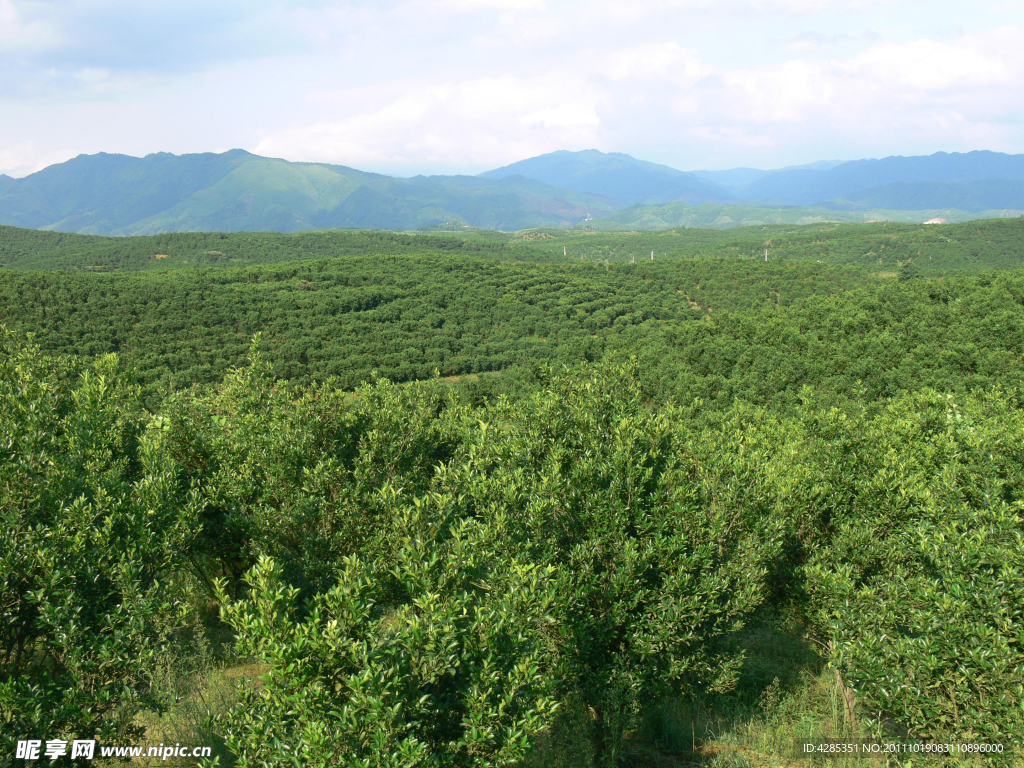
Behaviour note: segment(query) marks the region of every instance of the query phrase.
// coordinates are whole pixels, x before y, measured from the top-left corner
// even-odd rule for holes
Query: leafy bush
[[[6,750],[16,738],[81,736],[107,739],[132,733],[131,718],[140,707],[153,704],[149,685],[168,637],[183,621],[172,583],[196,535],[199,503],[194,493],[183,489],[156,430],[146,432],[144,414],[136,407],[137,390],[126,381],[112,356],[80,368],[66,359],[49,359],[5,333],[0,338],[0,694],[1,746]]]
[[[265,558],[247,575],[249,597],[226,606],[225,618],[238,633],[240,655],[258,660],[268,670],[258,685],[251,685],[223,723],[226,740],[242,767],[299,764],[306,766],[498,766],[511,764],[528,752],[531,738],[547,724],[555,705],[549,694],[544,635],[550,619],[549,569],[513,561],[505,555],[500,529],[459,517],[452,498],[434,494],[417,500],[408,510],[396,510],[395,534],[401,540],[391,564],[355,555],[343,561],[336,586],[302,606],[296,589],[283,584],[279,566]]]
[[[889,546],[901,548],[912,562],[859,585],[851,579],[849,569],[839,568],[827,583],[834,598],[845,598],[841,609],[830,613],[829,624],[834,651],[833,664],[845,671],[846,680],[859,694],[864,706],[893,719],[893,725],[914,735],[937,740],[952,739],[1020,746],[1024,726],[1024,517],[1019,509],[997,501],[991,509],[978,510],[966,505],[933,508],[927,512],[928,519],[889,540]]]
[[[925,392],[895,401],[863,430],[858,461],[848,463],[851,478],[849,504],[832,515],[830,540],[812,556],[807,571],[814,621],[832,648],[833,660],[866,708],[915,735],[1019,743],[1024,721],[1024,630],[1021,623],[1024,580],[1021,528],[1024,493],[1024,416],[1013,401],[998,393],[957,402],[951,397]]]
[[[286,583],[301,589],[305,598],[327,590],[333,583],[341,558],[354,553],[386,550],[391,546],[383,533],[395,511],[379,491],[390,483],[413,495],[428,489],[434,466],[451,456],[461,437],[461,413],[440,386],[429,382],[399,388],[384,380],[349,394],[330,383],[302,390],[277,380],[255,346],[248,366],[232,371],[217,389],[203,396],[189,393],[169,398],[161,420],[167,430],[167,449],[200,488],[205,502],[201,570],[211,577],[224,576],[232,594],[245,572],[263,557],[273,557]]]
[[[601,762],[615,765],[622,756],[623,738],[645,703],[666,696],[729,689],[742,662],[742,654],[725,642],[761,603],[766,566],[777,553],[780,529],[772,524],[756,528],[739,507],[716,503],[712,487],[705,485],[677,412],[652,412],[632,368],[626,367],[553,377],[543,391],[520,407],[501,402],[483,413],[477,436],[468,442],[464,458],[438,474],[439,486],[464,497],[467,510],[481,519],[499,521],[508,528],[507,546],[516,549],[524,560],[552,567],[557,646],[556,673],[562,696],[582,701],[592,713],[595,750]]]

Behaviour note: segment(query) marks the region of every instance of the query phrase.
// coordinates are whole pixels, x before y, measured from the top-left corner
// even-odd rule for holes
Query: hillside
[[[467,255],[408,255],[385,257],[352,256],[234,269],[197,269],[144,273],[83,274],[28,271],[4,273],[0,293],[0,325],[33,335],[44,350],[90,356],[116,352],[137,372],[153,408],[166,391],[219,380],[231,367],[243,364],[253,334],[262,332],[264,353],[282,377],[304,383],[335,377],[342,388],[351,389],[378,374],[396,381],[507,371],[497,386],[514,389],[535,362],[573,363],[618,351],[643,357],[666,397],[700,398],[725,406],[739,391],[757,399],[794,398],[801,384],[816,382],[844,392],[859,378],[888,392],[892,376],[913,378],[925,370],[935,383],[954,376],[948,367],[971,365],[963,360],[895,360],[870,373],[855,352],[862,340],[852,337],[828,352],[834,363],[822,365],[832,332],[821,303],[804,303],[814,296],[834,297],[863,287],[871,296],[895,274],[826,264],[740,259],[667,260],[607,265],[602,261],[556,264],[485,260]],[[759,318],[757,357],[769,366],[761,375],[729,361],[750,334],[749,320],[729,316],[759,308],[782,314]],[[819,325],[818,352],[801,363],[798,373],[785,336],[771,333],[794,323]],[[914,315],[891,316],[882,305],[872,309],[881,337],[905,325],[936,339],[955,330]],[[893,288],[885,296],[925,303],[930,314],[955,316],[940,298]],[[700,349],[713,370],[698,374],[672,362],[683,333],[686,357]],[[985,381],[1011,383],[1007,359],[974,363]],[[869,311],[869,295],[850,295],[843,313]],[[986,354],[980,338],[973,334],[974,355]],[[715,318],[715,328],[701,328],[706,318]]]
[[[637,159],[622,153],[603,153],[596,150],[573,152],[562,150],[521,161],[481,174],[481,178],[498,179],[520,176],[556,186],[605,197],[626,204],[652,204],[684,200],[691,203],[712,201],[719,202],[732,199],[732,195],[720,186],[697,175]]]
[[[883,186],[858,191],[832,201],[826,205],[831,208],[857,210],[874,209],[878,211],[903,206],[922,211],[950,211],[946,218],[954,217],[963,212],[982,214],[999,209],[1024,210],[1024,180],[988,179],[964,183],[930,182],[896,182]]]
[[[862,221],[873,219],[922,222],[939,215],[950,220],[963,220],[1004,210],[1024,211],[1024,157],[985,151],[957,154],[938,153],[925,157],[896,157],[848,162],[827,161],[769,171],[747,168],[689,173],[632,158],[624,154],[587,150],[577,152],[559,151],[531,158],[480,175],[486,178],[506,178],[517,175],[554,185],[603,196],[631,206],[654,206],[654,210],[632,208],[604,217],[606,221],[647,228],[664,228],[678,226],[734,226],[738,224],[813,222],[817,220]],[[708,203],[725,204],[718,215],[707,215],[713,208],[691,211],[679,203],[695,207]],[[864,216],[843,216],[835,211],[860,212]],[[672,204],[667,218],[657,207]],[[672,215],[672,210],[688,213]]]
[[[173,270],[187,268],[248,266],[314,258],[435,253],[474,255],[486,258],[512,258],[528,260],[561,260],[561,250],[540,250],[529,240],[498,232],[402,233],[383,230],[321,230],[297,233],[258,232],[194,232],[125,237],[115,237],[32,230],[0,226],[0,269],[68,270],[88,272]]]
[[[485,181],[472,177],[423,177],[399,179],[338,166],[287,162],[234,150],[222,154],[176,155],[161,153],[140,158],[103,154],[80,157],[0,185],[0,224],[92,234],[126,235],[184,231],[297,231],[328,227],[411,229],[453,222],[489,229],[519,229],[532,226],[566,226],[589,215],[596,216],[619,207],[610,201],[524,179]]]
[[[558,263],[646,261],[654,250],[657,260],[711,257],[761,260],[767,247],[772,262],[820,262],[833,265],[852,265],[884,271],[897,270],[910,261],[927,276],[973,274],[987,270],[1024,268],[1024,218],[1011,218],[932,226],[905,223],[765,225],[719,229],[687,228],[634,231],[553,228],[525,230],[514,233],[475,231],[443,233],[400,233],[384,231],[328,230],[289,234],[268,232],[210,233],[179,233],[127,238],[93,236],[0,227],[0,268],[15,270],[65,270],[88,273],[256,266],[301,260],[352,257],[376,258],[416,254],[476,257],[491,260]]]
[[[974,212],[953,208],[931,208],[904,210],[895,207],[912,198],[922,205],[929,202],[954,202],[976,205],[989,196],[989,185],[981,185],[977,191],[937,190],[929,182],[914,190],[894,189],[873,190],[818,206],[773,206],[749,204],[733,204],[719,205],[708,203],[694,205],[678,202],[659,205],[634,205],[609,214],[602,218],[578,223],[577,228],[602,229],[659,230],[685,227],[719,229],[771,225],[806,225],[828,223],[858,223],[887,222],[920,224],[939,217],[953,223],[981,219],[1019,217],[1024,209],[990,209],[976,208]],[[1012,185],[1018,182],[993,182],[993,185]]]
[[[219,154],[174,155],[162,152],[141,158],[107,154],[83,155],[20,179],[0,176],[0,225],[88,234],[125,236],[176,232],[305,231],[319,229],[458,230],[479,229],[512,232],[526,228],[587,226],[600,228],[651,229],[884,220],[921,223],[937,216],[952,221],[1008,215],[1024,210],[1024,158],[989,152],[859,161],[835,166],[829,162],[770,172],[753,169],[689,173],[617,153],[557,151],[473,176],[391,177],[328,164],[290,162],[233,150]]]
[[[167,387],[214,381],[243,360],[252,333],[263,332],[267,351],[283,376],[305,382],[335,375],[349,389],[377,372],[396,380],[465,375],[528,366],[531,362],[599,356],[614,348],[644,350],[655,330],[702,317],[704,312],[743,311],[766,302],[788,304],[817,293],[833,294],[890,281],[898,275],[955,276],[1024,267],[1024,220],[1016,219],[931,227],[895,224],[755,227],[725,231],[689,229],[647,233],[541,230],[516,233],[413,234],[343,231],[296,233],[185,233],[123,239],[0,228],[0,266],[5,267],[0,294],[0,324],[34,334],[49,351],[90,355],[116,351],[139,370],[150,397]],[[502,386],[515,387],[519,374],[506,376]]]

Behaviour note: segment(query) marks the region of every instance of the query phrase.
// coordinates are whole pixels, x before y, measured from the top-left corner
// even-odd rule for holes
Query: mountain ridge
[[[473,177],[426,177],[419,179],[400,179],[337,165],[298,163],[233,150],[219,154],[172,155],[158,152],[142,158],[111,154],[83,155],[7,184],[0,190],[0,223],[23,227],[108,235],[125,235],[198,230],[225,231],[277,230],[286,232],[329,227],[413,229],[457,221],[469,226],[496,229],[572,225],[572,219],[600,215],[622,206],[614,202],[529,180],[482,182]]]
[[[1024,155],[1010,155],[983,150],[966,153],[936,153],[926,156],[899,156],[851,161],[827,170],[795,169],[775,171],[741,189],[741,195],[745,200],[795,205],[817,205],[865,190],[898,182],[961,184],[993,179],[1024,180]]]
[[[656,204],[681,200],[693,203],[732,200],[733,196],[722,187],[695,174],[637,159],[623,153],[605,153],[591,149],[577,152],[562,150],[527,159],[480,174],[482,178],[499,179],[514,175],[520,175],[550,184],[609,198],[625,204]]]
[[[646,222],[645,228],[659,223],[731,225],[737,218],[726,211],[714,214],[707,206],[731,206],[743,221],[817,221],[829,211],[866,214],[842,220],[892,219],[925,221],[924,212],[940,211],[953,220],[1024,210],[1024,156],[983,151],[838,162],[829,160],[770,172],[750,168],[687,172],[617,153],[556,151],[475,175],[392,177],[340,165],[267,158],[236,148],[227,152],[177,155],[160,151],[141,158],[111,153],[82,155],[19,179],[0,174],[0,224],[87,234],[127,235],[190,231],[301,231],[326,228],[391,229],[474,228],[510,231],[534,227],[569,227],[596,219],[610,226]],[[686,206],[705,206],[702,211],[683,211]]]

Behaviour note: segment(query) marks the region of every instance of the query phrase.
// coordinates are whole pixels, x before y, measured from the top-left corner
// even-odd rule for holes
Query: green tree
[[[919,266],[914,261],[908,261],[900,267],[898,278],[900,282],[905,282],[921,278],[922,276],[922,272]]]
[[[528,752],[532,737],[549,724],[555,705],[550,695],[545,634],[550,621],[549,570],[508,558],[500,529],[458,515],[460,505],[444,495],[425,496],[403,510],[397,494],[389,494],[396,502],[392,532],[400,543],[390,563],[357,555],[346,558],[338,569],[336,586],[303,605],[296,589],[283,584],[280,570],[272,560],[264,559],[245,577],[251,591],[246,599],[231,604],[223,593],[225,619],[238,633],[238,653],[256,660],[266,671],[258,685],[248,684],[239,705],[220,724],[240,766],[420,766],[500,766],[514,763]]]
[[[762,601],[766,568],[778,551],[781,528],[746,517],[743,507],[718,503],[689,444],[692,435],[680,427],[678,411],[653,412],[632,368],[624,367],[550,377],[543,390],[519,407],[502,401],[484,413],[476,437],[469,441],[463,461],[438,474],[439,487],[464,496],[466,508],[481,519],[508,521],[508,547],[517,549],[525,560],[553,567],[556,671],[562,697],[581,700],[592,713],[594,746],[601,764],[614,765],[623,760],[624,735],[645,704],[666,697],[728,690],[735,681],[743,656],[727,642]]]
[[[166,426],[165,449],[196,484],[204,500],[204,531],[192,565],[207,580],[224,576],[227,590],[234,595],[243,575],[263,557],[273,558],[287,585],[299,588],[304,598],[326,591],[333,584],[341,558],[359,552],[385,555],[393,547],[388,526],[394,513],[392,501],[380,493],[389,484],[413,495],[427,491],[435,466],[450,459],[461,439],[466,410],[455,405],[445,388],[431,381],[400,387],[383,380],[348,393],[332,382],[303,389],[278,380],[256,344],[250,351],[249,365],[232,371],[218,387],[204,394],[184,393],[168,398],[160,422]]]
[[[832,661],[867,712],[891,719],[915,736],[1019,744],[1024,722],[1024,541],[1021,533],[1024,496],[1024,416],[1014,398],[997,393],[960,399],[928,391],[899,398],[877,416],[861,423],[853,448],[839,459],[848,490],[830,518],[828,536],[819,539],[806,567],[812,623],[832,650]]]
[[[156,706],[151,683],[170,636],[185,620],[173,581],[198,531],[199,498],[180,484],[175,466],[163,451],[160,430],[145,430],[146,420],[137,405],[138,390],[127,382],[112,356],[78,368],[69,360],[48,358],[4,332],[0,339],[0,697],[1,744],[14,750],[9,740],[31,736],[113,739],[137,733],[131,720],[142,706]]]

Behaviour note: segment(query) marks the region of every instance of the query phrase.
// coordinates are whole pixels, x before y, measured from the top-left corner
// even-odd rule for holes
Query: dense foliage
[[[749,633],[793,625],[813,640],[840,683],[851,722],[890,735],[1024,745],[1024,540],[1024,367],[1024,277],[1018,272],[972,276],[881,278],[856,267],[737,259],[671,260],[615,265],[507,261],[454,255],[349,256],[273,266],[99,275],[11,271],[1,291],[7,320],[37,334],[35,344],[8,332],[0,342],[0,610],[0,713],[7,741],[23,734],[137,739],[143,710],[159,711],[168,701],[158,671],[213,643],[220,663],[245,670],[233,701],[207,718],[224,765],[483,766],[527,762],[571,712],[596,766],[626,765],[644,723],[664,701],[722,701],[749,675]],[[480,379],[431,380],[434,368],[446,375],[494,371]]]
[[[31,332],[47,352],[98,355],[116,351],[139,373],[147,404],[154,409],[168,391],[217,380],[243,360],[252,333],[263,332],[265,353],[281,376],[305,384],[335,376],[343,388],[369,380],[374,371],[395,381],[507,371],[502,382],[467,383],[480,392],[514,391],[534,363],[602,358],[608,352],[638,354],[659,384],[657,396],[728,403],[736,396],[762,401],[780,396],[789,401],[805,383],[848,392],[861,380],[873,397],[927,385],[943,388],[984,385],[1010,375],[1020,347],[1018,278],[988,276],[942,283],[913,278],[914,267],[923,279],[932,261],[909,261],[896,279],[817,262],[790,265],[779,260],[666,258],[632,264],[562,263],[486,260],[463,252],[477,248],[496,256],[526,246],[487,240],[431,237],[421,243],[453,248],[447,255],[348,256],[247,269],[200,269],[154,273],[8,272],[0,285],[0,319],[22,332]],[[346,245],[329,232],[299,236],[237,235],[237,246],[259,253],[295,253],[286,244],[311,255],[370,246],[377,234],[359,236]],[[1000,248],[1013,223],[963,225],[975,228],[974,251]],[[799,232],[778,244],[797,258],[827,233]],[[147,253],[147,240],[99,240],[102,246]],[[192,242],[225,235],[162,236],[182,250],[199,247]],[[681,253],[709,246],[703,233],[687,233]],[[414,236],[387,235],[385,245],[410,249],[418,242]],[[872,232],[862,233],[856,248],[882,249]],[[957,258],[971,272],[974,261],[958,256],[961,243],[936,259]],[[733,242],[723,254],[740,256],[756,243]],[[895,240],[887,259],[920,245]],[[843,238],[828,248],[855,248]]]
[[[0,717],[3,749],[11,753],[17,735],[44,733],[55,739],[100,734],[101,739],[132,732],[132,718],[141,706],[156,703],[147,694],[169,637],[182,623],[171,582],[184,565],[198,531],[199,502],[187,483],[181,484],[170,456],[161,447],[159,433],[148,431],[136,402],[137,393],[111,358],[102,358],[93,365],[78,366],[67,360],[47,360],[6,334],[0,337],[0,548],[0,638]]]
[[[0,226],[0,267],[7,269],[54,269],[91,272],[249,266],[309,259],[345,256],[421,254],[461,254],[492,258],[550,262],[554,261],[647,262],[653,250],[657,259],[732,258],[763,260],[765,248],[771,261],[806,261],[892,271],[911,261],[927,276],[1024,267],[1024,220],[1016,218],[934,226],[892,223],[842,224],[822,222],[803,226],[764,224],[726,231],[680,227],[651,232],[609,232],[590,229],[540,229],[511,233],[459,229],[453,232],[421,233],[363,230],[324,230],[292,234],[268,232],[194,232],[126,238],[90,236]]]
[[[551,253],[543,253],[525,243],[511,243],[508,236],[498,233],[474,233],[470,235],[414,234],[385,231],[320,231],[290,235],[267,232],[218,233],[195,232],[128,238],[103,237],[20,229],[0,226],[0,266],[6,269],[55,269],[91,272],[170,270],[186,268],[231,267],[274,263],[304,259],[362,256],[369,254],[392,255],[431,253],[469,254],[480,257],[503,258],[518,254],[533,260],[551,260]]]

